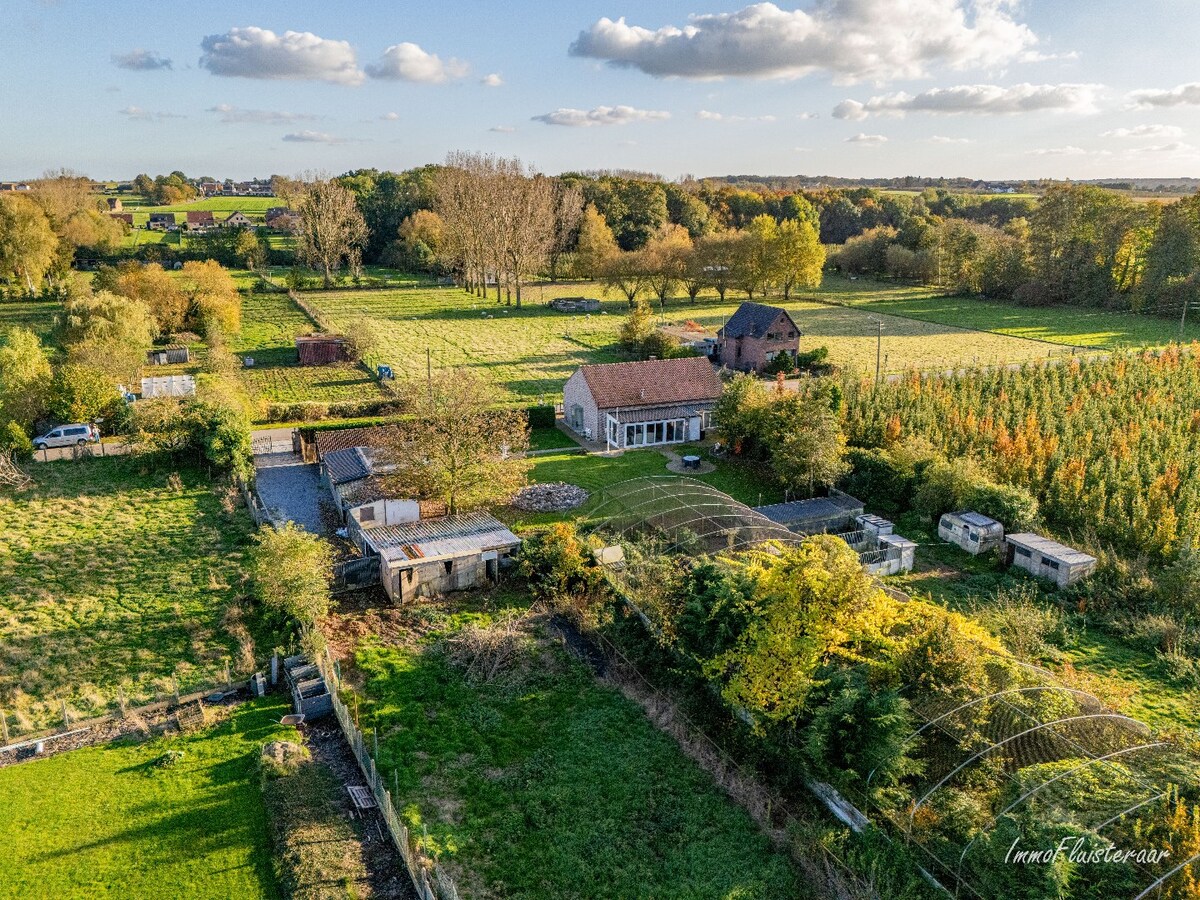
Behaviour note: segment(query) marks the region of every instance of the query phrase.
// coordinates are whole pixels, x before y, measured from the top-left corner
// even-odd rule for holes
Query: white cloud
[[[1094,110],[1102,86],[1094,84],[1052,84],[1036,85],[1026,83],[1005,87],[994,85],[963,85],[931,89],[915,95],[899,92],[872,97],[864,102],[845,100],[833,109],[834,118],[861,120],[873,114],[903,115],[908,112],[925,112],[939,114],[1012,114],[1043,111],[1070,112],[1088,112]]]
[[[634,68],[656,77],[715,78],[723,77],[794,78],[825,71],[841,84],[863,81],[882,82],[926,76],[935,65],[953,68],[994,67],[1022,58],[1038,40],[1030,28],[1011,17],[1012,0],[820,0],[809,10],[784,10],[769,2],[755,3],[735,12],[693,15],[684,26],[670,25],[654,30],[603,17],[581,33],[568,49],[571,55],[608,61],[613,66]]]
[[[1130,102],[1136,106],[1145,107],[1171,107],[1185,105],[1200,105],[1200,82],[1195,82],[1180,85],[1170,90],[1141,90],[1130,93],[1129,98]]]
[[[1144,146],[1138,148],[1132,152],[1136,154],[1149,153],[1174,154],[1190,154],[1195,152],[1196,148],[1189,144],[1180,141],[1176,141],[1165,144]]]
[[[846,138],[844,142],[855,143],[860,143],[872,145],[876,145],[885,143],[889,140],[886,136],[878,134],[867,134],[861,132],[853,136]]]
[[[708,121],[733,123],[742,122],[761,122],[768,123],[777,121],[777,117],[773,115],[751,116],[730,115],[706,110],[700,110],[697,114],[697,118]]]
[[[497,73],[491,73],[484,76],[480,81],[481,84],[487,87],[501,87],[504,83],[503,78]]]
[[[388,46],[379,62],[367,66],[366,73],[374,79],[395,80],[417,83],[441,83],[467,76],[470,67],[464,62],[453,58],[443,61],[438,55],[427,52],[415,43],[405,42]]]
[[[208,112],[219,114],[221,123],[230,124],[259,124],[274,125],[287,124],[303,121],[312,121],[318,119],[316,115],[280,111],[245,109],[226,104],[220,104],[209,108]]]
[[[390,112],[383,114],[380,118],[385,121],[397,121],[401,118],[399,114],[395,112]]]
[[[1159,124],[1145,124],[1129,128],[1123,127],[1104,132],[1100,136],[1125,139],[1148,138],[1178,138],[1184,135],[1183,129],[1179,127]]]
[[[345,140],[324,132],[320,132],[311,130],[305,130],[298,132],[285,134],[282,139],[284,142],[337,144],[346,142]]]
[[[959,145],[972,143],[971,138],[953,137],[938,135],[934,135],[928,139],[932,143],[951,145]]]
[[[113,64],[120,68],[135,71],[145,71],[168,70],[172,69],[172,61],[160,55],[156,52],[142,49],[137,49],[124,54],[113,54],[111,58]]]
[[[803,120],[810,120],[817,119],[821,116],[817,113],[809,112],[803,112],[805,113],[798,114],[797,118]]]
[[[670,114],[664,111],[644,110],[625,105],[614,106],[599,106],[591,110],[584,110],[572,108],[561,108],[549,113],[532,117],[532,121],[538,121],[548,125],[555,125],[573,127],[586,127],[604,125],[620,125],[648,121],[658,121],[670,118]]]
[[[507,134],[510,133],[514,133],[516,130],[513,126],[497,125],[489,129],[490,132]]]
[[[1073,145],[1067,145],[1058,147],[1033,149],[1028,152],[1035,156],[1077,156],[1086,155],[1088,151]]]
[[[133,120],[146,121],[157,121],[167,119],[174,119],[185,118],[185,116],[176,113],[166,112],[150,111],[138,106],[128,106],[118,111],[119,114]]]
[[[346,41],[328,40],[311,33],[288,31],[278,35],[269,30],[256,27],[232,28],[226,34],[206,36],[201,42],[202,52],[199,65],[220,76],[276,80],[310,80],[353,85],[361,83],[364,78],[352,46]]]

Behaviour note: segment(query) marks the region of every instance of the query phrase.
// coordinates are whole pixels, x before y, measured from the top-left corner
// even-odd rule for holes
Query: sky
[[[442,160],[450,150],[470,150],[519,157],[543,172],[631,168],[678,177],[733,174],[881,177],[906,175],[1012,179],[1200,176],[1200,57],[1192,48],[1200,26],[1200,2],[1185,0],[807,0],[792,2],[612,0],[442,0],[438,3],[216,0],[188,4],[85,0],[5,0],[6,24],[0,31],[0,179],[29,178],[62,166],[105,180],[181,170],[190,175],[240,178],[373,167],[397,170]]]

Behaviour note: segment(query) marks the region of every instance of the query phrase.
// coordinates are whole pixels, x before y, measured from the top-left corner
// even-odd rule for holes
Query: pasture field
[[[285,701],[273,698],[210,712],[224,718],[207,730],[138,742],[126,740],[0,768],[0,847],[0,896],[44,900],[106,897],[154,900],[186,896],[192,900],[273,900],[281,896],[273,867],[267,817],[260,788],[259,750],[266,741],[297,739],[295,730],[275,724],[289,709]],[[182,753],[175,763],[163,766],[165,753]]]
[[[231,348],[241,357],[253,357],[255,366],[241,369],[240,375],[255,400],[274,403],[361,401],[384,398],[378,383],[359,366],[350,362],[327,366],[299,366],[296,361],[295,336],[315,330],[315,326],[285,293],[254,293],[243,298],[242,330]]]
[[[121,689],[131,704],[171,692],[175,674],[182,688],[211,684],[223,677],[226,659],[236,673],[250,670],[256,655],[256,640],[273,641],[254,626],[238,600],[245,592],[244,556],[253,524],[243,508],[225,505],[203,473],[153,471],[137,460],[121,457],[31,465],[32,486],[0,497],[0,669],[0,704],[14,733],[61,722],[61,703],[66,700],[73,718],[109,713]]]
[[[619,361],[622,357],[616,345],[618,327],[629,305],[622,299],[606,299],[599,314],[560,313],[545,305],[553,296],[600,295],[599,285],[574,283],[528,287],[522,309],[477,298],[453,287],[403,290],[310,292],[305,297],[339,328],[346,328],[359,317],[378,322],[383,340],[379,358],[407,377],[424,375],[427,349],[435,367],[462,367],[476,371],[502,388],[504,401],[516,404],[558,399],[566,379],[581,364]],[[833,363],[856,373],[874,372],[878,318],[884,321],[882,348],[884,370],[891,372],[1027,361],[1046,357],[1059,349],[1017,337],[963,329],[805,299],[769,300],[790,310],[803,333],[801,350],[826,345]],[[743,300],[730,293],[725,301],[704,296],[696,303],[671,298],[662,309],[656,301],[652,306],[663,323],[680,325],[690,320],[710,330],[718,329]],[[895,288],[875,286],[875,291],[888,294]],[[823,299],[823,290],[810,295]]]
[[[1125,347],[1161,346],[1181,338],[1178,320],[1110,310],[1099,310],[1076,307],[1027,307],[964,296],[945,296],[930,287],[893,287],[865,280],[854,281],[827,274],[822,292],[829,300],[874,313],[891,315],[1079,348],[1114,349]],[[1200,322],[1189,322],[1183,336],[1187,341],[1200,340]]]
[[[286,205],[279,197],[210,197],[177,204],[160,206],[146,204],[139,199],[127,200],[121,197],[124,207],[121,212],[133,212],[135,225],[144,225],[151,213],[185,213],[189,211],[212,211],[216,220],[227,216],[236,211],[240,211],[253,221],[261,222],[269,208]]]
[[[355,655],[355,677],[365,684],[358,703],[363,724],[379,729],[379,768],[396,787],[397,809],[455,880],[463,896],[527,899],[548,897],[762,898],[798,897],[801,888],[788,862],[703,772],[647,720],[642,710],[565,653],[536,618],[522,628],[525,642],[502,672],[490,681],[468,679],[442,647],[467,622],[485,626],[501,613],[485,602],[459,600],[456,607],[430,609],[432,628],[423,640],[411,634],[399,648],[368,640]],[[525,605],[528,597],[496,597],[500,604]]]
[[[57,301],[19,300],[0,300],[0,337],[10,328],[23,327],[37,333],[45,342],[54,328],[54,320],[62,307]]]

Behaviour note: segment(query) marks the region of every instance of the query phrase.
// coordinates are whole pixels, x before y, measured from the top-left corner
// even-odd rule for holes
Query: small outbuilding
[[[938,522],[938,534],[941,539],[953,544],[974,555],[978,555],[999,547],[1004,539],[1004,526],[996,520],[973,511],[962,511],[943,514]]]
[[[1097,564],[1097,558],[1047,538],[1031,533],[1009,534],[1004,540],[1004,557],[1005,563],[1022,569],[1037,577],[1054,581],[1060,587],[1066,587],[1092,574]]]
[[[147,360],[149,364],[158,366],[176,364],[185,364],[190,362],[190,349],[184,345],[172,345],[166,347],[151,349],[147,354]]]
[[[348,344],[345,338],[336,335],[322,334],[299,335],[295,340],[299,365],[327,365],[348,359]]]
[[[169,397],[185,397],[194,396],[196,392],[195,376],[188,374],[176,375],[157,376],[141,379],[141,395],[143,399],[151,399]]]
[[[772,521],[800,534],[816,534],[835,531],[854,526],[857,518],[864,514],[863,502],[841,491],[831,490],[828,496],[755,507],[756,511],[764,515]]]
[[[508,565],[520,545],[520,539],[502,523],[487,513],[473,513],[363,529],[357,534],[364,553],[379,556],[381,582],[392,601],[405,602],[416,598],[478,587],[498,579],[501,569]]]

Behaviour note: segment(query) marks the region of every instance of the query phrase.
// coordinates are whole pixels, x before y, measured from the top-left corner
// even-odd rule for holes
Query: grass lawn
[[[176,486],[165,472],[147,472],[138,461],[121,457],[73,462],[41,463],[28,466],[35,484],[17,493],[0,496],[0,655],[0,703],[15,731],[60,722],[60,700],[67,700],[75,716],[106,713],[122,686],[131,704],[172,688],[171,675],[177,671],[181,687],[211,683],[223,673],[226,658],[238,672],[253,664],[256,638],[271,641],[271,635],[251,634],[237,599],[245,592],[243,564],[252,524],[243,508],[227,512],[204,475],[184,470]]]
[[[530,435],[530,451],[542,451],[554,449],[564,449],[577,448],[578,444],[556,427],[531,428]]]
[[[163,898],[267,900],[280,896],[273,869],[267,820],[260,789],[259,749],[274,739],[295,739],[295,730],[275,724],[288,707],[282,700],[270,699],[237,707],[213,728],[191,734],[88,748],[0,769],[0,847],[0,897],[38,898]],[[182,759],[170,766],[155,765],[168,751],[182,751]]]
[[[255,366],[241,369],[240,375],[254,399],[274,403],[361,401],[383,399],[384,395],[376,382],[357,364],[346,362],[328,366],[299,366],[296,359],[295,336],[316,330],[314,325],[285,293],[252,293],[244,298],[242,315],[243,327],[232,349],[240,356],[254,358]]]
[[[934,289],[917,287],[895,287],[875,282],[861,280],[854,282],[834,276],[826,276],[824,290],[830,300],[875,312],[935,323],[992,332],[997,334],[1070,346],[1109,349],[1163,345],[1180,339],[1179,321],[1118,311],[1085,309],[1076,307],[1027,307],[963,296],[943,296]],[[1192,322],[1187,327],[1185,336],[1188,341],[1200,339],[1200,323]]]
[[[1075,687],[1089,691],[1119,711],[1159,728],[1200,728],[1200,690],[1172,679],[1161,661],[1155,655],[1075,618],[1068,616],[1065,641],[1051,656],[1037,661],[1058,672]],[[889,583],[915,594],[928,594],[937,602],[966,613],[985,612],[999,590],[1034,590],[1039,602],[1049,607],[1058,606],[1058,591],[1021,572],[999,570],[991,556],[975,557],[937,539],[936,530],[911,513],[899,519],[896,531],[919,543],[916,568],[912,574],[886,579]]]
[[[398,807],[416,835],[428,829],[427,848],[436,851],[465,896],[519,898],[779,898],[799,896],[796,875],[743,811],[726,799],[703,771],[682,755],[674,742],[651,726],[640,708],[598,681],[534,624],[532,645],[518,652],[513,668],[488,683],[471,683],[438,648],[437,635],[404,649],[368,644],[357,652],[356,666],[365,683],[361,719],[380,728],[380,769],[398,785]],[[485,624],[490,612],[451,615],[444,624],[448,634],[467,618]]]
[[[617,457],[589,456],[574,454],[551,454],[531,458],[528,473],[530,483],[565,482],[583,487],[593,495],[581,508],[564,513],[537,513],[512,510],[516,527],[536,526],[579,516],[585,517],[600,503],[595,495],[606,487],[631,479],[650,476],[674,476],[666,469],[667,459],[655,449],[628,451]],[[718,460],[716,471],[707,474],[687,476],[707,483],[749,505],[777,502],[784,500],[782,491],[766,474],[748,465],[727,460]]]
[[[38,334],[45,342],[49,337],[54,327],[54,320],[63,307],[56,301],[0,300],[0,336],[10,328],[19,327],[26,328]]]
[[[544,305],[551,297],[584,294],[601,297],[602,287],[592,284],[571,283],[528,287],[522,308],[497,305],[494,299],[482,300],[453,287],[363,291],[310,292],[305,297],[342,329],[361,316],[380,322],[384,336],[380,358],[409,377],[423,375],[427,348],[435,366],[470,368],[502,387],[505,402],[528,403],[559,398],[565,381],[580,364],[618,361],[617,330],[628,306],[624,299],[608,298],[597,315],[560,313]],[[885,370],[897,371],[1028,360],[1047,357],[1047,345],[1016,337],[962,329],[883,314]],[[827,345],[832,362],[853,372],[874,372],[877,326],[871,321],[875,312],[796,299],[786,304],[771,298],[790,310],[804,334],[801,349]],[[724,303],[715,297],[703,297],[695,304],[679,299],[668,300],[664,311],[653,305],[665,323],[679,325],[690,320],[715,331],[737,308],[742,298],[730,294]],[[912,293],[912,288],[874,285],[874,291],[884,295]],[[846,283],[839,279],[831,285],[831,299]],[[811,296],[825,297],[825,288]]]

